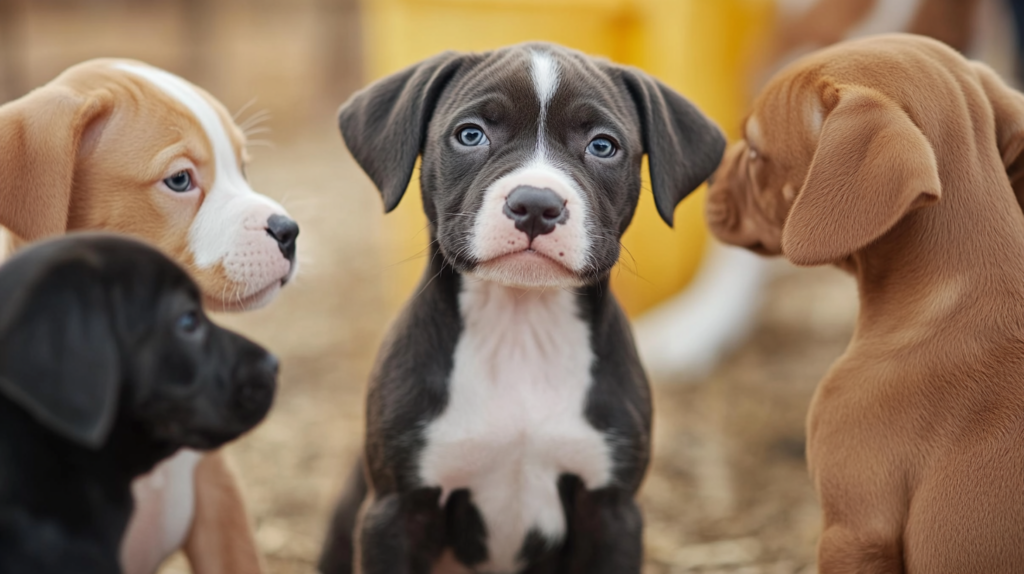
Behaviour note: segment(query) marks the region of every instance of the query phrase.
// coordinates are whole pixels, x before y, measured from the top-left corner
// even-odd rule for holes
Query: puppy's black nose
[[[296,248],[296,239],[299,233],[299,227],[297,223],[284,215],[275,214],[268,217],[266,230],[268,234],[276,240],[284,257],[290,261],[294,260]]]
[[[566,222],[568,214],[565,208],[565,201],[550,189],[542,189],[529,186],[519,186],[510,193],[506,201],[503,211],[506,216],[513,220],[517,229],[526,233],[531,241],[536,237],[552,232],[557,224]]]
[[[280,369],[280,363],[277,357],[271,354],[267,354],[263,359],[259,361],[258,366],[259,370],[267,377],[271,379],[276,379]]]
[[[239,363],[234,374],[234,413],[236,417],[247,425],[254,425],[263,418],[271,406],[276,390],[276,383],[279,371],[279,362],[276,356],[254,349],[250,352],[255,353],[260,352],[262,356],[257,358],[248,353]]]

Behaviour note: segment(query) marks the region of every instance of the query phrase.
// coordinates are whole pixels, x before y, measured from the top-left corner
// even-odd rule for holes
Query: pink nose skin
[[[555,230],[557,224],[564,223],[568,218],[568,213],[565,208],[565,203],[554,191],[530,186],[519,186],[510,193],[503,208],[503,213],[514,222],[516,228],[527,235],[531,243],[538,236],[548,234]]]

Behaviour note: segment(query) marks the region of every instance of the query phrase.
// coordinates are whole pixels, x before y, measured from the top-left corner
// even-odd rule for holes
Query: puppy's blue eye
[[[617,149],[614,143],[607,138],[599,137],[592,140],[587,147],[587,153],[599,158],[609,158],[615,155]]]
[[[163,180],[163,182],[168,188],[177,193],[183,193],[194,189],[194,187],[191,175],[188,170],[183,170]]]
[[[201,320],[197,311],[188,311],[179,316],[176,323],[176,326],[179,332],[188,335],[195,333],[199,328],[201,324]]]
[[[472,147],[489,144],[489,140],[481,129],[477,127],[465,127],[460,130],[457,135],[457,139],[459,143],[465,146]]]

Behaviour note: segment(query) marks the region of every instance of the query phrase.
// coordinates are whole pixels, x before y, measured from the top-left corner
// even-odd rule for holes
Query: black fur
[[[553,162],[569,173],[584,195],[591,219],[591,257],[585,269],[578,271],[577,313],[589,325],[594,360],[585,415],[590,424],[607,438],[613,457],[613,476],[609,486],[589,491],[577,476],[563,475],[558,484],[567,526],[565,540],[551,544],[535,534],[528,535],[520,552],[526,574],[631,574],[640,572],[642,522],[634,497],[647,467],[650,449],[651,399],[626,318],[609,290],[609,273],[619,257],[619,238],[631,220],[640,194],[642,155],[649,154],[654,196],[662,217],[671,225],[674,207],[716,169],[725,145],[721,132],[689,102],[641,71],[608,63],[551,44],[527,44],[479,54],[444,53],[383,80],[355,95],[340,111],[341,132],[354,157],[379,187],[388,211],[401,199],[418,155],[422,155],[421,186],[431,236],[430,261],[419,288],[388,335],[369,385],[365,472],[355,471],[335,514],[319,568],[326,574],[348,574],[359,561],[362,574],[427,574],[446,550],[468,567],[487,561],[487,532],[469,490],[454,491],[441,508],[439,489],[421,484],[417,472],[426,426],[445,411],[455,350],[463,325],[458,299],[464,275],[480,264],[465,249],[477,213],[488,185],[527,162],[536,151],[540,109],[529,71],[531,50],[542,50],[557,59],[560,76],[546,113],[544,136]],[[599,162],[583,152],[596,133],[615,138],[620,154]],[[481,126],[490,143],[485,147],[458,146],[454,134],[468,122]]]
[[[65,574],[118,574],[120,543],[132,511],[131,481],[182,447],[212,449],[250,429],[263,418],[271,404],[276,384],[277,361],[262,348],[209,322],[202,313],[199,290],[183,270],[153,248],[109,235],[69,235],[25,250],[0,269],[0,573]]]

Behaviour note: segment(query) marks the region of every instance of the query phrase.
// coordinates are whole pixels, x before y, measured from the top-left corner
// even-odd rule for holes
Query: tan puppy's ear
[[[1006,85],[1000,77],[989,67],[976,61],[972,63],[993,110],[997,145],[1011,185],[1019,204],[1024,208],[1024,95]]]
[[[83,133],[92,122],[109,111],[111,100],[101,95],[85,96],[66,87],[49,85],[38,89],[21,98],[0,107],[0,223],[20,238],[31,241],[49,236],[62,234],[66,231],[73,177],[79,146]]]
[[[821,93],[826,115],[817,148],[804,184],[791,209],[783,229],[782,252],[789,260],[798,265],[814,265],[832,263],[850,255],[886,233],[907,213],[915,208],[933,203],[940,198],[940,183],[935,155],[929,142],[905,112],[891,100],[871,89],[851,86],[825,86]]]

